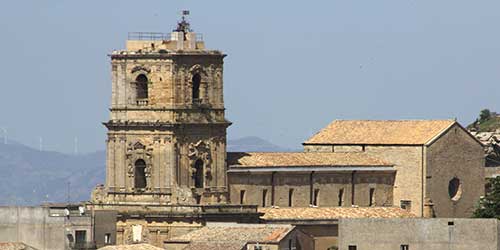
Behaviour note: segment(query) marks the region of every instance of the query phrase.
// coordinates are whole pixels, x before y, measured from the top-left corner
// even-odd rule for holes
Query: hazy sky
[[[203,33],[207,48],[223,50],[226,54],[224,82],[227,116],[233,123],[229,130],[229,138],[256,135],[282,146],[295,148],[313,133],[335,119],[413,119],[456,118],[465,125],[473,120],[482,107],[500,111],[500,1],[420,0],[273,1],[265,0],[241,1],[203,1],[145,0],[141,1],[95,0],[76,1],[72,0],[18,0],[3,2],[0,11],[0,46],[2,50],[0,102],[0,128],[6,128],[12,139],[37,147],[41,136],[45,149],[72,152],[74,137],[78,137],[80,152],[104,149],[105,129],[100,123],[107,120],[111,86],[108,52],[123,48],[128,31],[152,31],[169,32],[173,29],[182,9],[190,9],[192,26],[196,32]]]

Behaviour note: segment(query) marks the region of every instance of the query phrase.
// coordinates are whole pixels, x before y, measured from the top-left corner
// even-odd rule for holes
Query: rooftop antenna
[[[70,181],[68,181],[67,184],[67,204],[70,204]]]
[[[7,129],[5,128],[0,128],[3,132],[3,139],[5,146],[7,143]]]
[[[192,31],[190,27],[190,23],[187,21],[186,17],[191,14],[189,10],[184,10],[180,13],[182,14],[181,21],[177,23],[177,26],[175,30],[172,31],[177,32],[182,32],[187,33]]]

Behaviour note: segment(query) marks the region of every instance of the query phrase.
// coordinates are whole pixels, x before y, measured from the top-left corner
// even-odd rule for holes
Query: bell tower
[[[226,204],[227,190],[225,162],[226,154],[226,130],[230,123],[226,120],[223,96],[223,60],[225,56],[221,51],[206,49],[201,34],[194,33],[184,15],[171,34],[135,32],[129,34],[125,50],[113,51],[111,55],[112,90],[110,114],[110,120],[104,123],[108,130],[107,147],[106,182],[104,186],[94,190],[93,201],[105,204],[132,204],[132,203],[165,205],[172,204]]]

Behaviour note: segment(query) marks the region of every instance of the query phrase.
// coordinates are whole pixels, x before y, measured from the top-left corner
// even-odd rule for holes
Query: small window
[[[255,247],[254,245],[254,250],[263,250],[262,246],[256,245]]]
[[[82,244],[86,242],[86,231],[84,230],[76,230],[75,233],[75,243],[78,244]]]
[[[267,189],[264,189],[262,192],[262,207],[266,207],[267,203],[266,205],[267,197]]]
[[[400,203],[400,207],[403,209],[408,210],[406,211],[411,211],[411,201],[409,200],[401,200]]]
[[[313,201],[313,205],[315,206],[319,206],[319,191],[320,191],[319,189],[315,189],[314,192]]]
[[[293,205],[293,197],[294,189],[289,189],[288,204],[289,207],[292,207]]]
[[[448,224],[448,226],[454,226],[454,221],[449,221]]]
[[[193,75],[192,80],[192,97],[194,103],[200,99],[200,92],[201,76],[197,73]]]
[[[343,200],[344,196],[344,190],[342,187],[339,191],[338,196],[338,206],[341,206],[339,207],[343,206],[344,198]]]
[[[245,190],[241,190],[240,193],[240,204],[244,204],[245,202]]]
[[[355,245],[349,245],[348,248],[348,250],[357,250],[357,246]]]
[[[400,250],[409,250],[409,245],[405,244],[403,244],[400,246]]]
[[[104,236],[104,243],[107,244],[111,244],[111,235],[110,233],[106,233]]]
[[[146,168],[146,164],[144,160],[140,159],[135,162],[134,182],[134,187],[138,189],[143,189],[147,187]]]
[[[370,188],[369,191],[369,206],[373,206],[375,203],[375,199],[374,195],[375,191],[375,188]]]

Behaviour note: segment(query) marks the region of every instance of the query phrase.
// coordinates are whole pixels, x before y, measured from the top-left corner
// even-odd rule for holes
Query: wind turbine
[[[5,144],[7,144],[7,129],[2,127],[3,128],[0,128],[3,132],[4,145]]]

